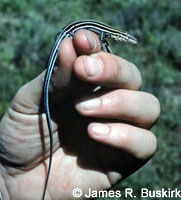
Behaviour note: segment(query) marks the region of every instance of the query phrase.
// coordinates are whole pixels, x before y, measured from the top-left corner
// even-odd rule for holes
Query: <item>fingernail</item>
[[[86,36],[88,41],[89,41],[91,48],[91,50],[95,50],[97,46],[96,45],[96,41],[94,37],[89,31],[85,31]]]
[[[86,72],[88,76],[97,76],[101,74],[103,70],[103,68],[102,64],[100,60],[94,57],[88,56],[84,56],[84,65]]]
[[[82,110],[90,110],[99,108],[101,104],[101,99],[100,98],[96,98],[94,99],[93,99],[81,102],[76,105],[76,107]]]
[[[100,135],[108,135],[110,131],[110,127],[106,124],[96,123],[92,123],[91,126],[92,130],[94,133],[94,134],[102,136]]]

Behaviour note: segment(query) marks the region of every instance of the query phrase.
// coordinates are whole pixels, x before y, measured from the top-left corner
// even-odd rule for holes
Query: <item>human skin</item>
[[[59,52],[58,61],[53,74],[50,89],[50,100],[54,146],[53,161],[46,196],[46,200],[73,199],[72,190],[77,187],[81,189],[83,194],[87,193],[89,188],[97,190],[104,189],[108,189],[134,172],[146,163],[152,156],[156,150],[157,143],[155,135],[149,130],[153,125],[159,116],[160,112],[159,100],[151,94],[145,92],[139,91],[142,81],[141,75],[137,67],[133,64],[124,59],[109,53],[101,52],[101,46],[97,35],[87,30],[81,30],[76,32],[73,40],[69,38],[64,39],[61,45]],[[9,108],[0,123],[0,139],[2,147],[8,151],[1,156],[0,173],[0,190],[5,200],[36,200],[42,198],[43,191],[46,178],[49,161],[49,150],[50,146],[48,129],[42,101],[42,90],[45,71],[37,77],[20,88],[13,99]],[[102,86],[101,90],[94,92],[96,85]]]

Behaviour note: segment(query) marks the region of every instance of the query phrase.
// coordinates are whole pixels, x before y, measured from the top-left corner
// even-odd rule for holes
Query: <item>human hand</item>
[[[129,62],[112,54],[101,52],[101,47],[98,37],[93,33],[86,30],[81,30],[76,32],[73,40],[69,38],[64,39],[61,45],[59,53],[59,58],[52,77],[50,92],[50,104],[53,129],[54,147],[54,152],[51,172],[46,195],[46,199],[73,199],[72,190],[77,187],[81,189],[83,194],[87,193],[89,188],[97,190],[109,188],[141,167],[152,156],[156,149],[156,139],[153,133],[148,130],[154,123],[158,117],[160,112],[159,102],[153,95],[139,91],[141,84],[141,76],[136,66]],[[49,161],[49,134],[45,114],[42,108],[42,89],[45,72],[40,75],[22,87],[17,93],[10,107],[0,123],[0,133],[1,137],[0,141],[1,149],[6,148],[7,151],[1,156],[1,163],[0,167],[1,175],[1,190],[5,199],[27,199],[41,199],[46,178]],[[96,85],[104,86],[102,90],[96,92],[92,92]]]

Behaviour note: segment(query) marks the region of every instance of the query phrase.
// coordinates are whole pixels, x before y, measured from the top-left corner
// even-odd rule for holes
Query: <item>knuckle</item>
[[[18,90],[15,96],[15,100],[21,100],[22,98],[23,95],[24,97],[24,93],[26,90],[26,84],[22,86],[18,89]]]
[[[151,138],[149,137],[147,137],[147,141],[148,139],[147,143],[148,145],[147,150],[144,155],[143,153],[141,156],[142,159],[146,159],[150,157],[156,152],[157,146],[157,140],[155,135],[151,133]]]
[[[154,154],[156,152],[157,146],[157,139],[155,135],[153,134],[152,133],[151,147],[151,151],[152,149],[151,153]]]
[[[142,83],[142,79],[141,74],[139,70],[136,65],[126,60],[121,58],[121,60],[119,57],[119,74],[121,79],[120,80],[121,86],[123,86],[123,87],[135,90],[139,90],[141,87]],[[134,80],[133,78],[134,76]]]
[[[153,113],[153,117],[155,120],[158,119],[158,118],[160,115],[161,110],[159,100],[153,95],[152,94],[152,99]]]
[[[153,156],[153,155],[156,151],[157,147],[157,140],[155,135],[151,132],[149,132],[148,134],[147,132],[147,136],[144,140],[144,143],[146,147],[145,149],[147,150],[143,151],[139,151],[136,156],[139,158],[144,160],[149,158]]]
[[[161,110],[160,112],[160,104],[158,99],[153,95],[149,93],[143,93],[142,105],[143,103],[144,105],[144,107],[148,109],[144,110],[146,111],[144,116],[145,116],[142,122],[143,122],[144,126],[142,126],[148,129],[150,129],[157,119],[159,118]]]
[[[142,79],[141,72],[140,72],[135,64],[131,63],[131,64],[133,70],[133,74],[135,78],[135,84],[133,85],[134,89],[139,90],[141,88],[142,84]]]
[[[135,88],[139,90],[141,88],[142,84],[142,77],[140,72],[137,68],[137,88]]]

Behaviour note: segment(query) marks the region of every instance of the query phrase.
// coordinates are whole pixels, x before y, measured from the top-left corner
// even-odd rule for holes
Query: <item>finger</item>
[[[81,79],[88,82],[97,84],[110,88],[121,88],[128,89],[137,90],[140,88],[141,84],[142,81],[141,76],[139,71],[135,65],[123,59],[112,54],[106,53],[101,53],[103,52],[88,56],[80,56],[76,61],[74,65],[74,70],[76,75]]]
[[[75,105],[77,111],[82,115],[92,117],[117,119],[131,122],[141,127],[149,128],[156,120],[159,117],[160,113],[160,105],[158,99],[152,95],[151,94],[139,91],[121,90],[116,90],[114,91],[94,98],[84,99],[79,100]]]
[[[54,67],[54,72],[51,79],[51,86],[54,88],[58,88],[65,87],[68,83],[71,77],[72,71],[73,66],[77,56],[72,40],[69,38],[65,38],[62,42],[59,49],[58,58],[58,65]]]
[[[94,33],[90,31],[82,29],[76,32],[73,38],[73,42],[77,52],[81,55],[87,55],[98,52],[102,49],[101,48],[100,42],[98,36]]]
[[[88,132],[90,137],[98,142],[108,145],[115,148],[120,149],[127,152],[140,159],[146,159],[153,155],[156,150],[157,145],[157,141],[155,135],[150,132],[150,131],[132,126],[124,124],[107,124],[93,123],[88,126]]]

